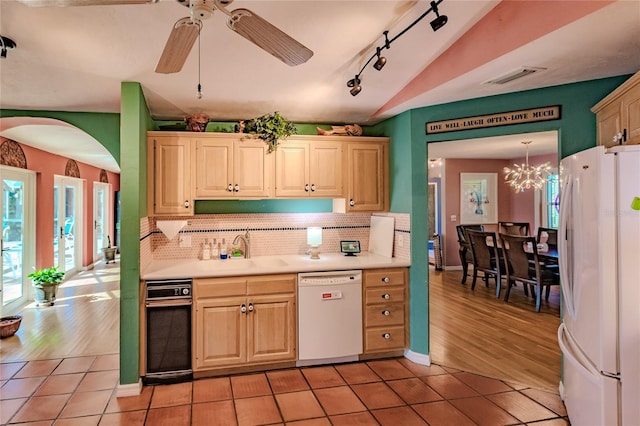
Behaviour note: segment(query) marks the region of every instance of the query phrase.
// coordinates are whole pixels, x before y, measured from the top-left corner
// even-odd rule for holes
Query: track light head
[[[7,37],[1,36],[0,37],[0,45],[1,49],[0,54],[0,58],[6,58],[8,49],[12,49],[16,47],[16,43],[11,39]]]
[[[438,7],[436,2],[432,0],[430,4],[432,11],[436,14],[436,18],[430,22],[430,24],[434,32],[438,30],[444,26],[448,21],[448,17],[445,15],[439,15]]]
[[[355,76],[355,77],[347,82],[347,86],[351,88],[350,90],[351,96],[355,96],[360,93],[362,89],[361,84],[360,86],[361,81],[358,75]]]
[[[377,51],[376,53],[378,58],[374,64],[373,66],[376,70],[380,71],[385,65],[387,61],[385,57],[380,56],[381,48],[377,46]]]

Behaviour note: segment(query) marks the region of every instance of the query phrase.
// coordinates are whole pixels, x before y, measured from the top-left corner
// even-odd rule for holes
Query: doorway
[[[0,205],[3,220],[1,244],[2,256],[2,266],[0,299],[3,312],[8,312],[25,303],[29,297],[30,281],[27,276],[35,265],[35,213],[36,209],[35,184],[35,172],[0,165],[0,178],[3,187]]]
[[[78,178],[54,176],[54,236],[54,263],[67,274],[73,274],[80,268],[83,251],[83,237],[82,233],[83,227],[83,180]]]
[[[110,217],[110,186],[108,183],[94,182],[93,199],[93,223],[94,227],[93,238],[93,259],[96,260],[102,258],[102,248],[111,246],[111,236],[109,231]]]

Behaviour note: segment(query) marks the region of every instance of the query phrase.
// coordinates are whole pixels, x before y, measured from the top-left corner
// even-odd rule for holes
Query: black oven
[[[147,281],[145,294],[146,324],[146,372],[143,382],[147,384],[174,383],[192,379],[191,353],[192,296],[192,279],[187,279]]]

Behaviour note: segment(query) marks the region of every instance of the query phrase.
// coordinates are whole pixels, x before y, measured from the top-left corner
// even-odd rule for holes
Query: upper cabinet
[[[389,204],[389,138],[375,137],[321,136],[293,136],[280,144],[274,153],[267,154],[268,146],[260,140],[242,139],[243,135],[230,133],[148,132],[148,210],[150,215],[194,215],[194,200],[289,198],[334,198],[334,210],[338,212],[362,212],[387,211]]]
[[[597,117],[597,144],[609,147],[624,144],[640,144],[640,72],[638,72],[592,108]]]
[[[388,140],[383,141],[359,140],[347,143],[347,161],[345,167],[345,174],[347,179],[346,212],[358,212],[387,211],[389,203],[389,165]]]
[[[159,136],[155,135],[148,137],[147,143],[148,153],[148,211],[156,215],[193,215],[193,200],[191,194],[191,165],[190,144],[188,139],[170,136]]]
[[[267,145],[261,141],[253,140],[243,140],[237,135],[227,135],[223,134],[212,136],[205,134],[192,139],[192,152],[195,164],[195,199],[212,198],[264,198],[270,196],[272,186],[273,156],[267,153]]]
[[[276,152],[276,186],[275,193],[276,197],[305,197],[326,198],[343,197],[343,149],[344,143],[333,141],[311,141],[300,138],[291,137],[279,146]]]

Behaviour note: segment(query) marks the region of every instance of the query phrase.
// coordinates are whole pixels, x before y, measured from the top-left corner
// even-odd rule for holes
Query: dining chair
[[[523,283],[525,290],[527,285],[531,286],[533,294],[536,300],[536,312],[540,311],[542,292],[543,287],[546,288],[545,300],[549,300],[550,286],[560,284],[559,274],[557,272],[543,268],[539,260],[536,243],[536,239],[532,237],[507,234],[500,234],[501,243],[506,265],[506,290],[504,300],[508,302],[509,297],[512,286],[519,282]]]
[[[512,222],[498,221],[498,233],[510,234],[512,235],[529,236],[530,234],[530,226],[528,222]]]
[[[483,272],[483,279],[488,286],[488,278],[493,277],[496,283],[496,298],[500,296],[502,275],[501,272],[501,261],[495,232],[476,231],[470,229],[466,229],[466,234],[470,243],[473,261],[474,272],[473,273],[472,290],[475,289],[478,273]]]
[[[543,227],[539,227],[537,231],[537,239],[536,237],[538,243],[545,243],[549,245],[549,247],[557,248],[557,236],[558,232],[557,229]]]
[[[470,229],[480,231],[484,231],[484,225],[457,225],[456,228],[459,246],[459,254],[463,270],[461,284],[465,284],[468,274],[468,268],[469,264],[473,264],[471,249],[468,239],[465,232],[466,229]]]

